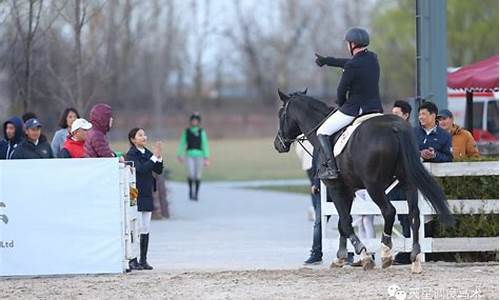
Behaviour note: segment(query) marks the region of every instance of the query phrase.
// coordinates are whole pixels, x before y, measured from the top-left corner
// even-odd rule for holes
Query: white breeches
[[[355,118],[355,117],[347,115],[343,113],[339,110],[337,110],[334,114],[329,117],[318,129],[316,133],[318,134],[316,135],[331,135],[335,133],[344,127],[352,123]]]
[[[202,157],[187,157],[186,160],[186,165],[188,173],[188,177],[193,180],[201,180],[203,168],[204,166],[204,158]]]
[[[374,238],[376,237],[375,233],[374,224],[374,215],[361,215],[361,219],[359,223],[358,224],[358,229],[359,237],[363,239],[369,239]],[[362,190],[358,190],[355,194],[357,199],[359,200],[371,202],[373,201],[365,188]]]
[[[142,211],[144,212],[139,212],[139,233],[142,234],[148,234],[150,229],[151,218],[152,216],[152,212]]]

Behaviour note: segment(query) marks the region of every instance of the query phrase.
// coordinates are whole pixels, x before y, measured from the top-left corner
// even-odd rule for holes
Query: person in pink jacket
[[[88,132],[84,147],[86,157],[94,158],[101,157],[116,157],[115,153],[110,148],[106,135],[112,126],[113,119],[112,116],[112,110],[110,106],[106,104],[100,103],[93,106],[90,112],[90,121],[92,124],[92,129]]]

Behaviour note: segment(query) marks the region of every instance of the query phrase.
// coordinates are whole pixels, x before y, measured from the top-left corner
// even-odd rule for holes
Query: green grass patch
[[[305,174],[300,165],[299,160],[293,149],[289,153],[281,154],[277,153],[273,145],[273,137],[268,138],[250,139],[231,139],[209,140],[211,165],[204,170],[203,180],[215,181],[269,180],[276,179],[298,179],[305,178]],[[176,160],[176,153],[178,145],[178,141],[169,140],[164,143],[164,149],[163,154],[166,166],[170,172],[170,179],[177,181],[184,181],[186,177],[186,173],[185,166]],[[129,148],[128,142],[117,142],[112,144],[113,150],[127,152]]]

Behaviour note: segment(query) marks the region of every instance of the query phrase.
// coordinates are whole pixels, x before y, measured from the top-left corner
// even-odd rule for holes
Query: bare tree
[[[213,32],[211,25],[211,0],[204,0],[202,1],[192,0],[191,5],[193,16],[193,26],[194,41],[193,46],[195,50],[194,57],[194,72],[193,80],[195,101],[199,101],[202,96],[203,84],[204,79],[203,60],[206,49],[208,45],[207,42]],[[202,11],[200,11],[200,2],[202,2]]]
[[[32,57],[35,37],[39,29],[41,16],[43,5],[43,0],[28,0],[28,2],[25,1],[11,0],[12,16],[16,25],[17,33],[19,35],[23,48],[24,74],[22,82],[22,86],[18,89],[19,93],[18,95],[22,98],[22,106],[24,111],[28,111],[30,105],[32,100]],[[26,11],[28,17],[24,17]]]
[[[280,25],[273,37],[277,60],[277,83],[279,87],[288,90],[289,77],[290,75],[289,68],[295,64],[290,64],[292,56],[305,46],[301,44],[301,40],[308,30],[311,23],[311,10],[300,4],[304,1],[296,0],[292,0],[290,1],[283,1],[279,3],[280,7],[279,11],[280,13]]]
[[[243,67],[247,76],[249,84],[254,88],[257,93],[257,97],[265,101],[265,99],[269,99],[270,93],[270,88],[266,79],[264,67],[261,58],[264,54],[264,49],[260,48],[259,41],[262,41],[262,34],[259,28],[259,24],[249,16],[244,14],[240,0],[234,0],[233,5],[238,23],[238,32],[231,29],[226,30],[225,35],[241,53],[244,61]]]
[[[90,47],[84,48],[84,30],[88,23],[99,16],[106,3],[105,1],[79,0],[69,0],[68,5],[63,2],[65,9],[61,9],[61,17],[72,28],[72,43],[71,56],[67,57],[67,61],[71,67],[70,74],[56,71],[61,68],[56,67],[59,62],[51,59],[48,68],[53,75],[54,80],[59,81],[57,85],[63,87],[64,94],[57,97],[63,103],[73,106],[82,111],[87,110],[90,103],[96,92],[97,84],[106,77],[99,68],[99,58],[97,55],[97,50]],[[95,47],[100,47],[93,39],[89,39],[94,41],[88,45]]]

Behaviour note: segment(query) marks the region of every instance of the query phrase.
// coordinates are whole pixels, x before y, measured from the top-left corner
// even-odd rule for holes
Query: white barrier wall
[[[119,174],[119,164],[117,159],[65,159],[0,161],[0,276],[99,273],[123,273],[124,246],[123,241],[123,202],[120,197]]]

